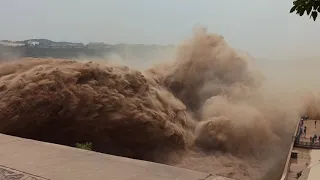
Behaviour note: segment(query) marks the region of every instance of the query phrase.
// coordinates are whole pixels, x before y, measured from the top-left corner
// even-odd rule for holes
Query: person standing
[[[305,125],[304,130],[304,134],[306,137],[307,131],[307,127]]]
[[[315,120],[315,127],[316,129],[317,120]]]

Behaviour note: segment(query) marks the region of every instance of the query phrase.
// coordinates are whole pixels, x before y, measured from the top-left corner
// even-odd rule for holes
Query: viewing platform
[[[294,145],[295,147],[292,152],[291,157],[290,170],[288,180],[296,179],[300,174],[299,180],[320,180],[320,144],[319,140],[320,132],[320,120],[312,120],[308,119],[303,121],[303,123],[300,123]],[[304,127],[306,127],[306,133],[304,133]],[[312,139],[316,135],[317,138]]]
[[[300,133],[298,131],[297,135],[298,136],[295,142],[295,147],[298,147],[312,149],[320,149],[320,144],[319,140],[320,132],[320,120],[305,120],[304,119],[303,124],[300,124],[298,130]],[[306,127],[306,134],[304,134],[304,127]],[[317,138],[314,140],[311,139],[316,135]]]

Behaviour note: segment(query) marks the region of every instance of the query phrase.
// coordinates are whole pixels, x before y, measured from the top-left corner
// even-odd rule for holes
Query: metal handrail
[[[288,172],[289,164],[290,166],[291,153],[295,143],[295,136],[296,137],[298,130],[300,121],[299,119],[296,125],[296,129],[295,129],[293,137],[294,137],[293,139],[292,137],[292,141],[289,152],[288,153],[287,159],[285,165],[284,170],[283,172],[280,180],[287,180]]]
[[[299,126],[296,137],[295,137],[296,139],[294,145],[294,146],[299,147],[313,149],[320,149],[320,137],[316,139],[312,140],[313,137],[312,136],[310,137],[311,139],[304,137],[300,137],[303,135],[301,131],[299,131],[301,127],[302,125],[303,127],[303,123],[301,124],[299,124]],[[306,120],[302,120],[305,121],[312,120],[310,119],[304,119]]]
[[[320,142],[316,142],[304,141],[297,141],[299,142],[295,142],[295,146],[298,147],[302,147],[314,149],[320,149]]]

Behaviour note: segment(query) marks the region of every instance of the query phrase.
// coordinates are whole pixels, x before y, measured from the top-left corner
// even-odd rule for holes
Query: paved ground
[[[308,168],[311,158],[309,149],[297,148],[295,148],[292,150],[298,153],[298,158],[296,159],[291,159],[290,169],[288,175],[288,180],[296,180],[297,174],[298,172],[302,172],[302,174],[299,180],[307,180],[309,174],[310,168]]]
[[[309,166],[308,167],[310,170],[309,175],[307,180],[319,180],[320,178],[320,150],[316,149],[318,150],[311,150],[311,154],[310,152],[311,158],[311,162]]]
[[[155,163],[130,159],[93,152],[59,145],[19,138],[0,134],[0,180],[45,180],[49,179],[54,180],[99,180],[103,179],[118,180],[232,180],[224,177],[215,177],[209,174]]]

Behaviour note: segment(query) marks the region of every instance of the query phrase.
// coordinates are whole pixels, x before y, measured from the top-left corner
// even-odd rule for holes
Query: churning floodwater
[[[0,64],[0,132],[13,135],[73,146],[76,142],[93,142],[93,150],[111,154],[158,162],[244,180],[249,179],[263,179],[275,177],[281,173],[288,150],[295,124],[301,114],[308,111],[317,114],[318,108],[311,106],[318,103],[316,93],[310,93],[310,90],[315,90],[316,86],[307,86],[310,80],[293,73],[293,68],[274,66],[265,62],[261,63],[248,55],[235,50],[219,35],[209,33],[202,29],[197,29],[191,38],[181,43],[177,48],[172,58],[165,61],[159,61],[154,65],[149,61],[143,64],[143,68],[138,68],[139,60],[134,60],[136,67],[128,66],[112,61],[70,60],[25,58]],[[307,68],[298,71],[308,72]],[[289,74],[295,75],[293,80]]]

